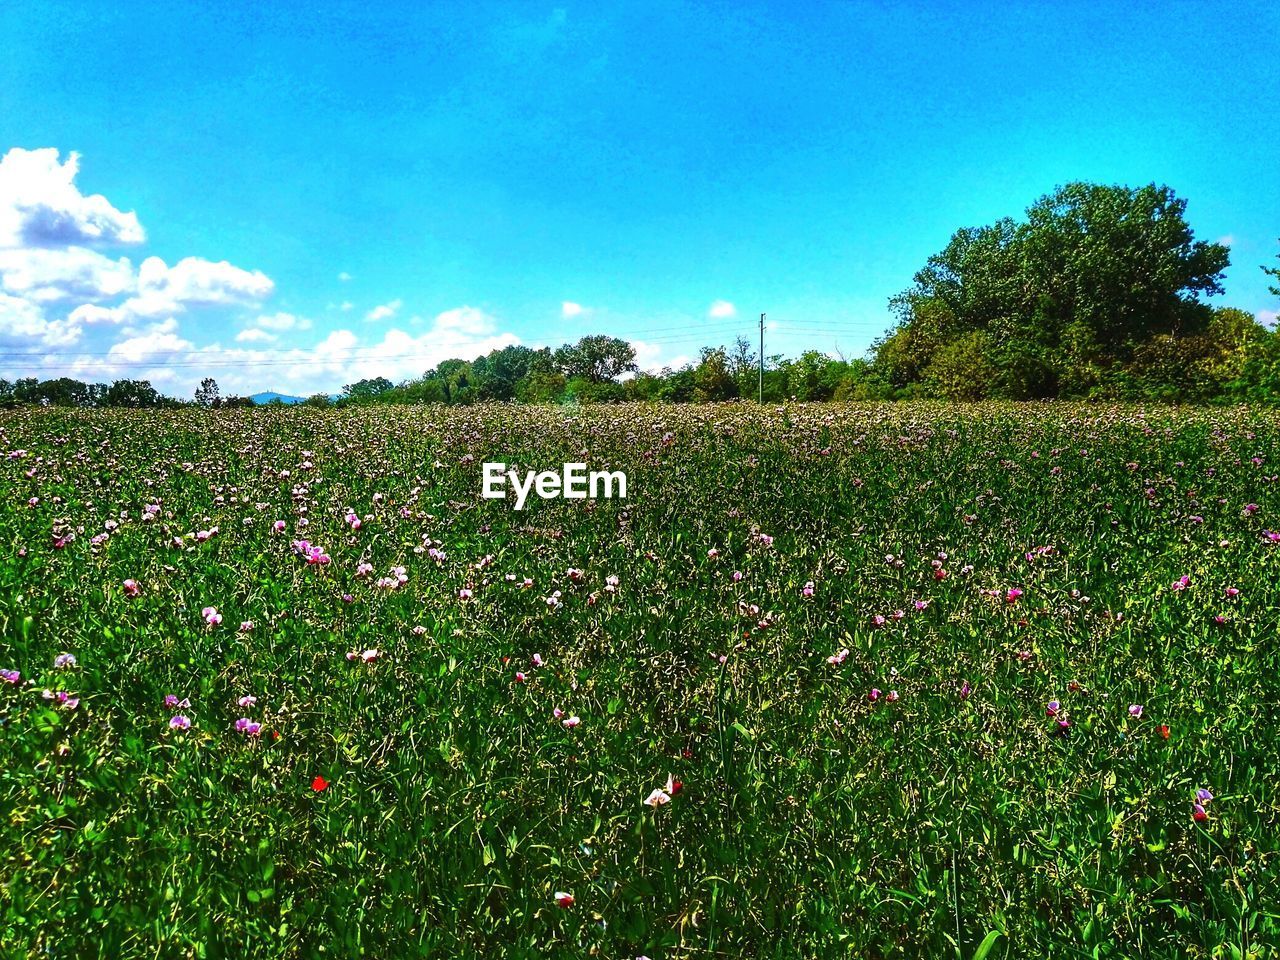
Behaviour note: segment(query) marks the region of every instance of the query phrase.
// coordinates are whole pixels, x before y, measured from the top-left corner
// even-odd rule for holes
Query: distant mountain
[[[274,401],[278,401],[284,404],[296,404],[303,403],[306,398],[295,396],[281,394],[271,391],[266,391],[251,395],[250,398],[255,404],[262,405],[270,403]]]

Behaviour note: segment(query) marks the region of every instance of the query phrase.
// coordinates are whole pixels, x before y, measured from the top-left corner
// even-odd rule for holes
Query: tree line
[[[1123,187],[1074,182],[1032,203],[1021,219],[1006,217],[988,226],[962,229],[914,275],[912,284],[889,301],[895,324],[862,358],[846,359],[811,350],[794,357],[765,356],[762,397],[767,402],[796,400],[995,399],[1103,399],[1209,403],[1280,402],[1280,333],[1259,323],[1250,312],[1208,302],[1220,294],[1231,251],[1226,245],[1196,240],[1185,216],[1186,202],[1165,186]],[[418,377],[395,383],[382,376],[347,384],[340,395],[317,394],[303,401],[313,406],[401,403],[465,404],[489,401],[556,403],[632,401],[703,402],[757,396],[760,360],[747,339],[700,349],[698,361],[656,372],[639,371],[631,344],[601,333],[555,349],[509,346],[470,360],[450,358]],[[24,380],[0,382],[0,405],[161,407],[182,405],[139,379],[92,385],[68,378]],[[203,407],[252,406],[248,397],[221,397],[216,381],[206,377],[190,402]],[[1276,283],[1269,291],[1280,298],[1280,266],[1261,266]]]

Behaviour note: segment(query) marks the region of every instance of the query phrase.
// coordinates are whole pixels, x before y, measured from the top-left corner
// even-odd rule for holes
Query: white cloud
[[[312,323],[309,319],[285,312],[278,312],[272,315],[260,315],[251,324],[261,329],[274,331],[301,330],[310,329]]]
[[[342,282],[347,282],[353,279],[353,277],[349,272],[343,271],[337,275],[337,279]]]
[[[134,287],[135,277],[131,262],[125,256],[115,260],[84,247],[74,246],[63,249],[33,247],[17,249],[0,249],[0,290],[39,302],[74,300],[95,301],[112,298],[128,292]]]
[[[725,300],[715,300],[710,306],[708,310],[708,316],[714,318],[730,318],[735,317],[737,312],[733,303]]]
[[[566,319],[581,316],[587,311],[581,304],[569,301],[562,302],[562,317]]]
[[[1234,246],[1236,242],[1236,239],[1233,234],[1228,234],[1218,238],[1217,243],[1223,245],[1230,247]]]
[[[24,347],[31,347],[33,340],[39,341],[39,345],[51,348],[73,344],[80,338],[80,328],[78,323],[65,319],[47,319],[39,305],[25,299],[0,293],[0,341],[15,341]]]
[[[1260,310],[1255,315],[1255,319],[1260,323],[1270,328],[1275,328],[1280,320],[1280,311],[1274,310]]]
[[[278,340],[278,336],[260,328],[247,328],[239,332],[234,339],[238,342],[274,342]]]
[[[119,211],[100,194],[85,195],[73,184],[79,169],[79,155],[73,152],[61,163],[57,148],[31,150],[12,148],[0,160],[0,247],[20,248],[39,247],[65,247],[104,244],[137,244],[146,238],[135,213]]]
[[[642,340],[630,340],[630,344],[636,350],[636,362],[640,371],[650,373],[658,373],[664,368],[679,369],[691,362],[691,358],[685,354],[665,355],[665,349],[666,345],[647,342]]]
[[[344,301],[339,305],[339,309],[344,312],[348,312],[354,308],[354,304],[350,301]]]
[[[377,321],[390,318],[395,315],[402,305],[401,299],[396,299],[384,304],[375,307],[366,314],[365,319],[368,321]]]
[[[267,298],[274,290],[274,283],[261,271],[248,271],[234,266],[226,261],[215,262],[196,257],[186,257],[170,268],[161,258],[152,256],[143,261],[139,268],[138,289],[140,298],[164,300],[185,306],[196,305],[212,305],[255,302]]]

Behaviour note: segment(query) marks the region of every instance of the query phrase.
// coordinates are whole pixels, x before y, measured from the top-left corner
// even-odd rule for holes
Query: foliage
[[[899,318],[899,328],[878,345],[877,363],[897,387],[923,382],[940,396],[1024,398],[1105,394],[1107,384],[1145,382],[1153,355],[1185,359],[1217,349],[1199,342],[1183,343],[1205,335],[1214,313],[1201,298],[1222,293],[1221,280],[1230,258],[1226,246],[1196,240],[1184,216],[1186,203],[1165,186],[1128,187],[1070,183],[1031,205],[1023,222],[1005,218],[987,227],[963,229],[915,275],[913,285],[890,301]],[[1175,393],[1186,372],[1180,365],[1170,380],[1161,382],[1144,395],[1162,397],[1171,391],[1184,400],[1223,390]],[[982,372],[984,379],[963,384],[965,370]]]
[[[0,956],[221,957],[959,957],[1275,957],[1280,935],[1280,761],[1275,722],[1280,689],[1278,542],[1280,423],[1271,412],[1072,405],[787,405],[374,407],[155,412],[20,409],[0,415],[0,671],[0,726]],[[628,500],[531,500],[526,512],[479,496],[485,459],[545,468],[582,459],[628,472]]]

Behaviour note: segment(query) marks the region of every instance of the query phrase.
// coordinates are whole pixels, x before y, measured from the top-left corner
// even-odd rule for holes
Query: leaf
[[[984,960],[990,953],[996,941],[1001,935],[1000,930],[993,930],[988,932],[978,947],[973,956],[973,960]]]

